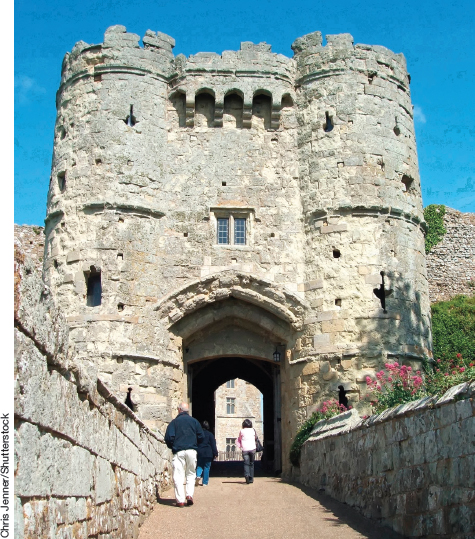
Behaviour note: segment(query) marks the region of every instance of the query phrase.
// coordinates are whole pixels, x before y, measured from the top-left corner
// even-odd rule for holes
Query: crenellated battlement
[[[322,33],[317,31],[298,38],[294,41],[291,47],[294,52],[294,57],[297,63],[298,83],[302,84],[317,77],[326,77],[343,73],[347,71],[352,71],[368,77],[373,80],[375,76],[403,86],[406,92],[409,88],[410,79],[407,73],[406,59],[402,53],[394,53],[385,47],[381,46],[358,44],[354,45],[353,35],[347,33],[325,36],[326,43],[324,47]]]

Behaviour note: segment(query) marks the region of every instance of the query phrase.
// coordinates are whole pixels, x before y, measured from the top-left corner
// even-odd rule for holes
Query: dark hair
[[[242,428],[252,428],[252,424],[251,420],[247,419],[245,419],[242,424]]]
[[[210,425],[209,425],[208,421],[203,421],[202,423],[202,427],[207,430],[209,430],[210,429]]]

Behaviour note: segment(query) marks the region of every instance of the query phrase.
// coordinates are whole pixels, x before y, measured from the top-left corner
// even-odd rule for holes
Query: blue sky
[[[324,34],[350,32],[356,43],[383,45],[394,51],[405,53],[412,79],[411,85],[424,204],[442,203],[462,211],[475,212],[475,1],[405,0],[394,2],[370,0],[356,2],[347,0],[329,2],[299,0],[289,1],[230,2],[174,0],[162,2],[114,0],[99,2],[92,0],[72,1],[18,0],[15,4],[15,223],[43,225],[51,162],[55,109],[55,94],[59,84],[62,58],[80,39],[90,44],[103,42],[103,33],[109,25],[122,24],[142,37],[147,29],[163,31],[177,39],[174,53],[219,52],[238,49],[241,41],[268,42],[274,52],[292,56],[290,45],[298,37],[318,29]]]

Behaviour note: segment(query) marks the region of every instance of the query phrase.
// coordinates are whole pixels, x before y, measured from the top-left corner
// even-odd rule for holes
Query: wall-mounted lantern
[[[273,358],[274,362],[280,362],[281,355],[277,348],[273,354]]]

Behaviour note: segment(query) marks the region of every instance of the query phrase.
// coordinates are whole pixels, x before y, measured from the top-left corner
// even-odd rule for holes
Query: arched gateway
[[[240,378],[256,386],[263,393],[265,455],[268,465],[275,471],[281,470],[281,433],[282,409],[288,408],[288,403],[282,403],[281,383],[286,384],[286,377],[281,375],[281,369],[285,369],[286,350],[293,347],[297,335],[302,326],[302,317],[305,311],[304,302],[297,296],[268,281],[238,272],[226,271],[193,283],[167,297],[156,309],[160,315],[168,317],[169,331],[181,341],[187,395],[192,407],[192,414],[199,420],[207,419],[214,423],[215,408],[214,391],[223,383],[234,378]],[[284,390],[285,397],[290,392]]]
[[[102,44],[92,45],[79,41],[63,61],[57,107],[53,161],[47,208],[44,277],[53,298],[68,318],[70,349],[79,369],[96,373],[108,388],[123,400],[130,386],[139,416],[149,427],[163,431],[181,399],[189,398],[196,416],[210,415],[212,391],[230,375],[253,382],[264,394],[265,443],[274,448],[273,469],[289,470],[288,451],[292,437],[305,419],[343,384],[353,406],[361,406],[366,379],[391,360],[414,364],[430,353],[430,319],[424,248],[422,205],[408,76],[404,56],[380,47],[354,44],[350,34],[328,35],[324,47],[320,31],[298,38],[293,44],[294,58],[272,53],[270,44],[242,42],[239,51],[173,56],[174,39],[160,32],[147,31],[141,42],[121,25],[108,28]]]

